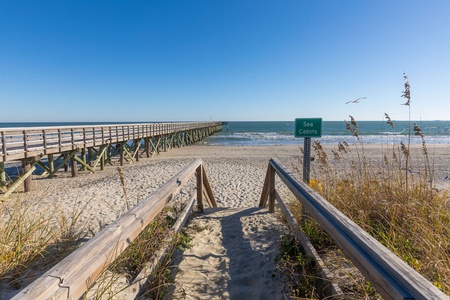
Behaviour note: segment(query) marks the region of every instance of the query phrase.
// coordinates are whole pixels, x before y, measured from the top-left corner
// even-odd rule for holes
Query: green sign
[[[321,137],[322,135],[322,118],[299,118],[295,119],[295,137]]]

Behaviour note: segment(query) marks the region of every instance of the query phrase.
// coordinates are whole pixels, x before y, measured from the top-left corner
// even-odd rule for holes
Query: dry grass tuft
[[[430,163],[424,137],[419,127],[415,125],[414,132],[422,137],[422,151],[413,155],[408,147],[402,143],[392,148],[392,155],[383,152],[382,161],[374,161],[364,152],[364,144],[359,141],[355,126],[347,123],[350,131],[358,140],[354,146],[347,148],[340,143],[337,150],[332,150],[334,160],[330,161],[317,141],[314,148],[319,159],[312,166],[312,173],[316,181],[320,181],[320,185],[313,186],[322,196],[420,273],[437,287],[446,293],[450,294],[450,208],[448,191],[439,191],[433,187],[433,169]],[[412,172],[409,167],[418,171]],[[388,123],[392,122],[389,117]]]
[[[21,195],[0,204],[0,240],[0,281],[3,289],[20,289],[24,283],[41,274],[63,259],[67,254],[75,249],[83,237],[83,230],[78,223],[78,219],[83,209],[74,208],[69,214],[61,209],[54,207],[31,206]]]

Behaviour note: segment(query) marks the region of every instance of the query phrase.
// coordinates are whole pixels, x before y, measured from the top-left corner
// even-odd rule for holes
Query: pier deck
[[[77,175],[78,170],[94,172],[98,164],[102,170],[106,164],[112,164],[112,158],[118,155],[120,166],[125,162],[135,162],[145,153],[147,157],[157,154],[160,150],[167,151],[168,149],[192,144],[222,129],[222,122],[183,122],[181,123],[162,123],[122,124],[87,126],[39,127],[7,128],[0,128],[0,192],[7,196],[23,182],[25,191],[31,191],[31,176],[38,165],[44,170],[44,175],[51,177],[63,167],[67,171],[70,164],[73,177]],[[5,162],[22,162],[22,170],[18,177],[7,173]],[[82,165],[78,168],[77,163]],[[42,159],[45,155],[47,159]]]

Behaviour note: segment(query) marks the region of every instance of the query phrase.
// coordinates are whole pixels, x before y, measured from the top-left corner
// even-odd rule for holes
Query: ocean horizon
[[[228,125],[224,125],[222,131],[214,135],[207,138],[200,142],[209,145],[238,145],[242,146],[253,145],[261,145],[265,146],[276,145],[290,145],[303,143],[303,139],[294,137],[295,121],[229,121]],[[407,142],[408,138],[408,131],[411,131],[411,143],[416,144],[422,143],[422,137],[414,135],[413,124],[415,123],[420,127],[425,139],[428,144],[450,144],[450,121],[393,121],[394,129],[385,121],[358,121],[358,133],[361,142],[369,144],[379,144]],[[322,137],[313,139],[318,139],[323,144],[335,144],[345,141],[349,143],[357,142],[357,139],[346,129],[346,125],[344,121],[323,121],[322,126]]]
[[[207,145],[227,145],[236,146],[259,145],[263,146],[300,144],[303,139],[294,137],[295,121],[229,121],[224,127],[222,131],[204,139],[200,143]],[[422,143],[421,136],[414,136],[413,124],[416,123],[421,129],[427,144],[450,144],[450,121],[393,121],[395,127],[393,128],[385,121],[357,121],[358,127],[358,133],[361,142],[371,144],[378,144],[407,142],[408,138],[408,131],[411,131],[411,143],[416,144]],[[318,139],[324,144],[334,144],[345,141],[349,143],[357,141],[346,128],[345,121],[323,121],[322,126],[322,137],[312,139]],[[0,122],[0,128],[31,127],[68,126],[90,126],[128,124],[157,123],[162,122]]]

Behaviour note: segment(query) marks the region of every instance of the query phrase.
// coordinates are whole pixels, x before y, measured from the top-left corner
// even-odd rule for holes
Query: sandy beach
[[[280,235],[287,230],[277,216],[257,207],[259,200],[269,159],[276,156],[287,168],[300,167],[301,145],[289,146],[255,146],[243,147],[194,145],[163,152],[151,158],[143,158],[137,163],[125,165],[121,168],[125,179],[126,196],[121,183],[117,167],[107,167],[105,171],[99,171],[95,173],[81,172],[77,178],[70,177],[70,172],[58,174],[57,178],[47,179],[34,178],[34,191],[22,196],[28,204],[43,207],[60,207],[69,214],[74,211],[82,211],[79,221],[90,236],[98,232],[100,228],[112,222],[129,208],[155,190],[196,158],[202,158],[219,207],[218,209],[206,209],[204,213],[193,218],[186,228],[193,234],[193,247],[187,250],[179,257],[175,283],[171,289],[172,297],[179,299],[283,299],[283,285],[281,277],[277,275],[275,259],[279,253]],[[450,145],[436,145],[428,149],[434,168],[437,186],[442,189],[449,189],[450,183],[444,176],[450,176]],[[375,161],[382,161],[385,152],[393,151],[378,145],[365,145],[365,154]],[[192,227],[202,227],[206,229],[201,232],[196,232]],[[422,151],[417,145],[412,151]]]

